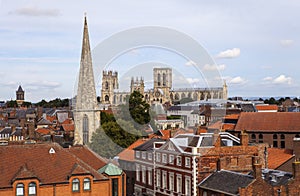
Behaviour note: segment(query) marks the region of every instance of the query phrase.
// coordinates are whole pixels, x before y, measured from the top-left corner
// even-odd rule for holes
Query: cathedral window
[[[157,83],[158,81],[158,86],[162,85],[161,84],[161,76],[158,72]]]
[[[88,126],[89,122],[88,124],[88,119],[87,115],[84,115],[83,120],[83,143],[86,144],[89,142],[89,128]]]
[[[105,101],[108,102],[109,100],[109,96],[107,94],[105,97]]]
[[[163,86],[166,86],[166,75],[167,74],[163,73]]]
[[[109,88],[109,84],[106,80],[105,85],[105,89],[108,90]]]

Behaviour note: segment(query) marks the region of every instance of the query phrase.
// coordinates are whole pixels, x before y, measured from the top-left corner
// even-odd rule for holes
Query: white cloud
[[[188,61],[184,64],[187,66],[195,66],[197,64],[193,61],[191,60],[189,61]]]
[[[188,83],[193,84],[198,83],[201,81],[197,78],[187,78],[186,81],[187,79]]]
[[[285,40],[280,40],[280,44],[283,46],[287,47],[293,45],[294,44],[294,40],[287,39]]]
[[[227,81],[228,81],[229,84],[242,84],[246,83],[246,79],[243,78],[239,76],[237,76],[233,78],[231,77],[227,77],[223,78]]]
[[[39,88],[48,89],[53,89],[57,88],[61,86],[61,84],[57,82],[47,81],[32,81],[34,82],[30,82],[25,85],[30,89],[41,89]]]
[[[214,71],[218,70],[221,71],[225,69],[226,67],[226,65],[225,64],[215,65],[211,65],[207,64],[205,65],[204,65],[203,69],[207,71]]]
[[[60,11],[57,9],[43,9],[36,7],[24,7],[17,9],[13,11],[9,12],[9,14],[12,14],[26,16],[48,16],[55,17],[60,15]]]
[[[221,52],[215,57],[219,58],[234,58],[239,56],[240,54],[240,49],[238,48],[232,48],[234,49],[229,49]]]
[[[281,75],[279,76],[273,80],[273,83],[278,84],[291,84],[292,82],[292,78],[290,77],[288,77],[284,75]]]
[[[272,81],[273,79],[273,78],[268,76],[268,77],[263,78],[263,81]]]

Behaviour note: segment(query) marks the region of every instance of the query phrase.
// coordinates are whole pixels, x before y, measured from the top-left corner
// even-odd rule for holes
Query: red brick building
[[[112,178],[106,176],[98,172],[97,169],[103,167],[107,164],[104,160],[84,146],[72,147],[69,149],[62,148],[60,145],[53,143],[47,144],[36,144],[14,145],[0,146],[0,154],[1,158],[0,165],[1,170],[0,183],[0,196],[36,196],[40,195],[44,196],[51,195],[61,196],[74,195],[102,195],[117,195],[113,193]],[[123,195],[122,188],[124,185],[120,179],[118,195]],[[117,177],[122,179],[125,174],[122,174]]]

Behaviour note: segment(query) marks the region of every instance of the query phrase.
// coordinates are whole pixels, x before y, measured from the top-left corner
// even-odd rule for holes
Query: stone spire
[[[84,144],[89,142],[93,132],[99,127],[100,119],[100,114],[97,110],[97,103],[95,86],[93,69],[89,38],[87,20],[85,15],[84,20],[84,25],[82,47],[79,76],[77,91],[76,103],[76,107],[74,112],[75,128],[75,143]]]

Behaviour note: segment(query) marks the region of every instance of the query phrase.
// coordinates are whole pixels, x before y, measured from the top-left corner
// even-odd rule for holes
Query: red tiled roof
[[[259,110],[278,110],[278,106],[276,105],[256,105],[256,109]]]
[[[91,150],[86,146],[82,145],[77,145],[79,146],[74,146],[66,150],[73,154],[89,165],[94,169],[97,170],[101,168],[105,165],[106,165],[108,161],[104,158],[100,156]]]
[[[63,124],[61,125],[64,131],[74,131],[75,129],[75,128],[74,124]]]
[[[19,169],[25,166],[29,172],[24,171],[19,174],[20,177],[28,175],[31,172],[34,178],[38,178],[41,184],[56,183],[61,183],[68,182],[68,179],[74,169],[74,165],[77,164],[86,170],[92,175],[94,176],[94,179],[102,180],[106,178],[95,170],[82,160],[71,153],[57,144],[53,143],[47,144],[36,144],[16,145],[0,146],[0,154],[1,158],[0,165],[1,170],[0,185],[1,188],[6,187],[11,187],[12,185],[11,180],[15,179],[18,172],[25,169]],[[49,153],[51,148],[54,148],[55,153]],[[98,161],[94,159],[89,162]]]
[[[120,160],[130,161],[134,162],[135,158],[134,160],[134,151],[133,149],[138,146],[139,146],[147,141],[147,139],[139,139],[133,143],[127,148],[120,153],[119,152],[118,156]]]
[[[236,119],[236,121],[239,117],[239,114],[231,114],[227,115],[223,118],[228,119]]]
[[[48,116],[47,114],[46,118],[47,120],[53,123],[54,120],[57,120],[56,116]]]
[[[68,118],[69,119],[65,119],[61,124],[74,124],[74,123],[72,119]]]
[[[37,131],[35,132],[37,132],[44,135],[50,134],[51,130],[52,129],[46,128],[39,128],[35,130]]]
[[[278,131],[299,132],[300,128],[300,113],[298,112],[252,112],[246,113],[248,112],[242,112],[235,128],[235,131],[240,131],[244,130],[249,131],[268,131],[266,132]]]
[[[275,148],[268,148],[268,168],[272,169],[276,169],[289,160],[294,157],[292,152],[291,150]]]
[[[225,130],[234,130],[234,129],[236,125],[232,123],[225,123],[222,125],[222,129]]]
[[[222,121],[218,121],[208,126],[208,129],[218,129],[218,130],[222,128]]]

